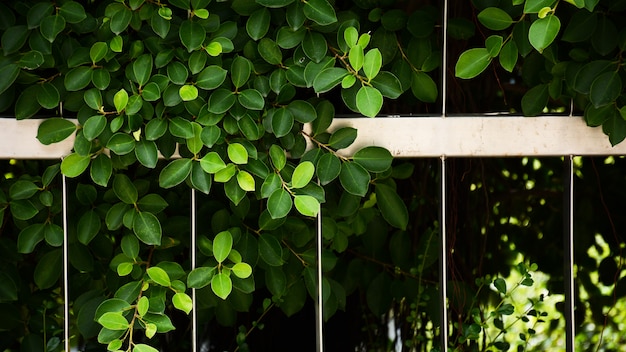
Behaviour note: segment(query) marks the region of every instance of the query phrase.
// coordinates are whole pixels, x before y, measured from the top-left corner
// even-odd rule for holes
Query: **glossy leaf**
[[[412,75],[411,86],[411,90],[415,97],[424,102],[431,103],[436,102],[438,95],[438,88],[436,84],[432,78],[427,74],[423,72],[413,72]]]
[[[467,79],[475,77],[484,71],[488,67],[491,62],[492,58],[489,52],[486,48],[474,48],[466,51],[461,54],[455,66],[455,75],[460,78]]]
[[[124,203],[132,205],[136,203],[138,199],[138,191],[136,187],[127,175],[119,173],[115,175],[113,182],[113,190],[116,196]]]
[[[338,21],[333,6],[326,0],[310,0],[305,3],[303,9],[305,16],[320,25],[328,25]]]
[[[177,292],[172,298],[172,303],[176,309],[180,310],[188,314],[191,312],[193,306],[193,302],[190,296],[182,292]]]
[[[209,98],[208,103],[208,111],[214,114],[221,114],[226,112],[234,105],[236,101],[236,97],[234,93],[229,90],[225,89],[218,89],[213,92]]]
[[[225,81],[226,77],[228,71],[220,67],[221,66],[212,65],[203,69],[198,75],[196,82],[196,86],[202,89],[209,90],[215,89],[221,85]]]
[[[381,173],[387,171],[391,166],[393,160],[393,156],[391,154],[387,149],[380,147],[375,146],[371,146],[360,149],[356,152],[353,157],[353,161],[360,165],[370,172]]]
[[[224,300],[229,296],[232,291],[232,281],[228,275],[222,272],[212,277],[211,282],[211,288],[214,293],[219,297]]]
[[[191,172],[192,164],[192,160],[190,159],[183,158],[177,160],[171,161],[161,172],[159,176],[159,183],[160,187],[165,188],[170,188],[180,184],[188,177]]]
[[[160,222],[154,214],[147,212],[138,212],[134,218],[132,226],[133,227],[133,231],[138,238],[138,239],[148,245],[160,245],[161,243],[162,230]]]
[[[535,116],[540,114],[546,106],[548,102],[549,97],[548,84],[541,84],[532,88],[523,95],[521,103],[524,115],[529,116]]]
[[[530,43],[540,54],[546,48],[554,41],[560,29],[561,25],[559,18],[552,14],[536,20],[531,24],[528,35]]]
[[[270,234],[265,233],[261,233],[259,237],[258,247],[258,251],[261,258],[265,263],[271,266],[281,266],[283,263],[282,257],[283,253],[283,250],[281,245],[277,238]]]
[[[226,166],[225,162],[222,159],[216,152],[209,152],[200,160],[200,164],[203,170],[209,174],[213,174],[225,168]]]
[[[7,56],[20,50],[27,40],[29,35],[28,26],[20,25],[8,27],[3,33],[1,39],[2,49],[5,56]]]
[[[193,288],[197,289],[202,288],[210,284],[211,280],[215,273],[216,269],[213,267],[200,267],[191,271],[188,276],[187,281],[187,285],[189,288]]]
[[[51,43],[56,39],[57,35],[61,33],[65,29],[66,21],[64,17],[60,15],[52,15],[47,17],[43,18],[40,25],[40,31],[43,37]]]
[[[247,149],[243,145],[239,143],[232,143],[228,145],[227,150],[228,156],[231,161],[236,164],[246,164],[248,161],[248,157],[249,157]]]
[[[99,232],[101,228],[101,221],[98,215],[92,209],[83,214],[80,218],[78,222],[77,229],[78,238],[79,242],[83,244],[88,245],[91,241]]]
[[[321,185],[325,185],[329,183],[338,177],[341,170],[341,162],[335,154],[331,153],[326,153],[321,156],[317,162],[316,169],[316,174],[318,178]]]
[[[231,67],[231,78],[233,83],[236,88],[240,88],[247,82],[250,77],[252,70],[252,63],[246,58],[241,56],[237,56],[233,61]]]
[[[290,194],[286,191],[281,188],[273,192],[269,197],[267,203],[267,207],[271,217],[274,219],[284,218],[290,211],[293,205],[292,199]]]
[[[85,171],[89,165],[91,159],[88,155],[86,156],[80,155],[76,153],[72,153],[63,159],[61,163],[61,169],[62,173],[68,177],[77,177]]]
[[[509,27],[513,23],[513,19],[511,17],[507,12],[500,8],[496,7],[488,7],[483,10],[479,13],[477,17],[480,22],[486,27],[492,30],[498,31],[503,30]]]
[[[122,312],[106,312],[98,318],[98,322],[105,328],[116,331],[117,330],[127,330],[130,325],[126,318],[122,314]]]
[[[43,144],[47,145],[65,140],[67,138],[76,131],[76,125],[70,120],[65,119],[61,118],[49,118],[51,119],[46,119],[39,125],[37,135],[37,139]]]
[[[245,108],[251,110],[262,110],[265,104],[265,100],[259,91],[252,89],[247,89],[240,92],[238,99],[239,103]]]
[[[187,20],[182,22],[179,30],[179,35],[181,42],[189,52],[200,49],[204,40],[206,36],[206,31],[203,26],[196,22],[191,20]]]
[[[25,254],[32,253],[37,245],[39,243],[43,240],[45,235],[44,228],[44,224],[33,224],[26,227],[20,231],[17,240],[17,249],[19,253],[23,253]]]
[[[368,117],[376,117],[380,111],[382,107],[383,101],[383,97],[381,93],[375,88],[368,86],[362,86],[358,91],[356,97],[356,105],[360,113]]]
[[[622,81],[618,72],[610,71],[601,74],[594,80],[590,88],[589,97],[594,106],[597,108],[613,102],[622,94]]]
[[[357,134],[357,129],[350,127],[344,127],[339,129],[332,133],[328,142],[331,147],[337,149],[341,149],[345,148],[349,146],[356,140]]]
[[[111,160],[108,156],[104,154],[100,154],[91,162],[90,173],[91,178],[95,184],[105,187],[108,185],[108,182],[112,174],[112,164]]]
[[[315,167],[312,162],[308,161],[304,161],[299,164],[294,170],[292,175],[291,186],[294,188],[301,188],[307,185],[311,180],[315,172]]]
[[[512,72],[517,62],[518,58],[518,50],[515,41],[508,41],[502,48],[500,52],[499,59],[500,64],[507,72]]]
[[[0,94],[4,93],[16,80],[20,71],[18,66],[14,64],[8,64],[0,69]]]
[[[269,30],[270,22],[271,17],[270,12],[266,7],[262,7],[251,14],[246,23],[246,30],[249,36],[254,40],[258,40],[264,37]]]
[[[365,196],[368,190],[371,179],[369,172],[357,163],[351,162],[344,162],[342,165],[339,177],[341,184],[346,191],[351,194],[362,197]]]
[[[169,276],[165,270],[157,266],[153,266],[145,270],[149,278],[157,284],[161,286],[167,287],[171,286],[171,280]]]
[[[363,70],[367,78],[370,80],[374,79],[378,74],[382,66],[382,56],[381,52],[377,49],[370,49],[365,55],[363,63]]]
[[[294,197],[294,204],[299,213],[306,216],[314,217],[318,214],[320,209],[320,205],[319,201],[315,198],[311,196],[307,195],[298,195]]]
[[[215,259],[218,263],[222,263],[228,257],[231,252],[233,244],[233,239],[231,233],[228,231],[222,231],[216,235],[213,241],[213,249],[212,249]]]
[[[313,87],[316,93],[324,93],[329,91],[336,86],[341,83],[345,76],[349,74],[347,70],[343,68],[337,67],[331,67],[323,70],[318,74],[313,82]]]
[[[244,170],[239,170],[236,175],[237,183],[241,189],[248,192],[252,192],[255,191],[255,181],[252,175],[248,172]]]
[[[84,88],[91,82],[92,76],[92,68],[85,66],[79,66],[74,68],[67,72],[64,79],[65,88],[69,91],[76,91],[80,90]]]

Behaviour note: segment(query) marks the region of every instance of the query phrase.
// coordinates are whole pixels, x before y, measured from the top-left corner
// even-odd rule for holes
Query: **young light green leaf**
[[[538,19],[531,24],[529,31],[528,37],[531,44],[538,52],[542,53],[544,49],[548,47],[555,39],[560,29],[561,25],[559,18],[555,14],[550,14],[544,18]]]
[[[357,73],[363,66],[365,53],[364,55],[364,48],[361,46],[357,45],[350,47],[348,59],[349,57],[349,61],[350,65]]]
[[[489,52],[486,48],[474,48],[466,51],[461,54],[455,66],[455,76],[464,79],[468,79],[476,77],[486,69],[491,62],[492,58]]]
[[[252,274],[252,268],[249,264],[242,262],[241,262],[234,264],[231,270],[238,278],[244,279],[250,277]]]
[[[221,272],[214,276],[211,280],[211,289],[216,295],[224,300],[229,296],[232,291],[232,282],[229,276],[223,272]]]
[[[222,263],[229,255],[231,253],[233,242],[232,234],[228,231],[222,231],[216,235],[213,241],[213,249],[212,249],[215,259],[218,263]]]
[[[129,100],[129,96],[127,91],[126,90],[122,88],[114,95],[114,105],[116,109],[117,112],[120,113],[125,109],[127,105]]]
[[[503,40],[502,36],[496,35],[492,35],[487,38],[485,42],[486,48],[491,56],[494,58],[498,56],[502,47],[503,41]]]
[[[244,170],[239,170],[236,175],[237,183],[242,190],[249,192],[254,192],[255,190],[255,181],[252,175],[248,172]]]
[[[227,153],[229,158],[233,163],[238,164],[247,164],[249,155],[245,147],[239,143],[230,143],[227,148]]]
[[[311,180],[315,172],[315,167],[312,162],[308,161],[304,161],[299,164],[294,170],[292,176],[291,184],[292,188],[302,188],[308,184]]]
[[[371,49],[365,54],[363,62],[363,70],[367,78],[370,80],[374,79],[378,74],[382,66],[382,55],[379,49]]]
[[[122,312],[106,312],[98,318],[98,322],[105,328],[111,330],[117,331],[119,330],[123,331],[128,329],[130,324],[127,320],[122,314]]]
[[[362,86],[358,91],[356,97],[356,105],[359,112],[368,117],[376,117],[380,111],[382,107],[383,101],[383,97],[379,90],[375,88],[368,86]]]
[[[152,266],[147,269],[146,272],[150,279],[160,286],[169,287],[171,286],[171,281],[169,276],[165,270],[160,267],[156,266]]]
[[[175,308],[184,312],[188,315],[190,313],[193,307],[193,302],[190,296],[185,293],[181,292],[177,292],[172,298],[172,302]]]
[[[307,216],[314,217],[318,214],[320,209],[320,205],[319,201],[315,198],[311,196],[307,195],[296,195],[294,198],[294,204],[296,208],[301,215]]]

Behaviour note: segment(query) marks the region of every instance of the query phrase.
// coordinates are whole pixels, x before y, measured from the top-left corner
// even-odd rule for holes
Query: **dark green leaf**
[[[346,148],[352,144],[356,140],[357,136],[357,129],[350,127],[344,127],[339,129],[332,133],[328,142],[331,147],[337,149],[341,149]]]
[[[385,184],[376,184],[376,188],[375,188],[377,204],[380,211],[386,221],[393,226],[403,230],[407,227],[409,218],[408,211],[405,204],[393,188]]]
[[[619,73],[614,71],[606,72],[598,76],[593,82],[590,89],[589,98],[596,108],[613,102],[622,94],[622,82]]]
[[[333,6],[326,0],[308,0],[305,4],[303,8],[305,16],[318,24],[323,26],[331,24],[337,21],[337,18]]]
[[[522,100],[522,110],[525,116],[535,116],[540,114],[546,106],[548,102],[549,97],[548,84],[541,84],[532,88],[523,95]]]
[[[206,36],[206,31],[203,26],[196,22],[190,20],[182,21],[179,31],[179,36],[183,45],[187,48],[188,52],[200,49],[204,40]]]
[[[98,233],[101,227],[101,221],[99,217],[94,210],[90,210],[83,214],[80,218],[78,222],[77,229],[77,237],[79,241],[83,244],[88,245],[91,241]]]
[[[0,69],[0,94],[6,91],[15,81],[19,74],[20,70],[18,66],[14,64],[8,64]]]
[[[269,11],[266,7],[262,7],[251,14],[246,23],[246,30],[249,36],[255,41],[260,39],[264,37],[267,33],[269,29],[271,16]]]
[[[276,42],[269,38],[262,38],[258,45],[258,49],[259,53],[264,60],[270,64],[275,65],[280,65],[283,59],[281,50]]]
[[[364,167],[368,171],[377,173],[381,173],[389,169],[393,160],[393,156],[391,154],[387,149],[381,147],[371,146],[359,150],[355,153],[353,157],[353,161]]]
[[[159,183],[160,187],[165,188],[170,188],[175,186],[183,182],[188,177],[191,172],[192,164],[192,160],[183,158],[170,162],[161,172],[159,176]]]
[[[316,174],[321,184],[325,185],[329,183],[339,176],[341,169],[341,162],[335,154],[331,153],[326,153],[321,156],[317,162],[316,169]]]
[[[270,214],[273,219],[277,219],[285,217],[289,213],[291,209],[293,204],[291,196],[286,190],[280,188],[273,192],[269,197],[267,203],[268,210]]]
[[[108,141],[106,147],[112,151],[119,155],[124,155],[129,153],[134,150],[136,141],[131,135],[124,133],[115,133]]]
[[[480,22],[486,27],[493,30],[498,31],[503,30],[509,27],[513,22],[511,16],[506,12],[500,8],[494,7],[488,7],[480,12],[477,17]]]
[[[112,174],[112,162],[108,155],[100,154],[92,161],[90,170],[90,174],[93,181],[98,185],[105,187],[108,185],[108,182]]]
[[[357,163],[351,162],[344,162],[342,165],[339,177],[342,186],[347,192],[361,197],[365,196],[368,190],[371,179],[369,172]]]
[[[155,141],[141,140],[136,143],[135,150],[135,155],[140,163],[144,166],[149,168],[153,168],[156,166],[158,159],[158,150]]]
[[[259,91],[252,89],[247,89],[240,92],[238,99],[239,103],[245,108],[251,110],[262,110],[265,104],[265,100]]]
[[[87,18],[87,16],[83,7],[81,4],[75,1],[67,1],[62,4],[59,9],[59,14],[64,17],[67,23],[75,24],[80,22]]]
[[[329,91],[336,86],[349,74],[347,70],[343,68],[337,67],[331,67],[323,70],[316,76],[313,82],[313,87],[316,93],[324,93]]]
[[[275,267],[280,266],[284,263],[282,259],[283,251],[282,246],[276,237],[270,234],[265,233],[261,233],[259,237],[259,241],[258,246],[259,254],[262,260],[267,264]]]
[[[276,137],[281,137],[286,136],[290,132],[293,127],[294,123],[294,117],[290,110],[284,107],[281,107],[275,111],[272,117],[272,129]]]
[[[110,21],[110,28],[112,32],[116,35],[118,35],[123,32],[127,28],[131,21],[132,17],[132,12],[129,8],[125,7],[120,7],[120,9],[111,16]]]
[[[38,128],[37,139],[43,144],[47,145],[65,140],[69,136],[76,131],[76,125],[71,121],[66,119],[60,118],[51,118],[43,121]]]
[[[278,8],[286,6],[294,2],[296,0],[254,0],[260,5],[272,8]]]
[[[44,224],[33,224],[28,226],[21,230],[18,236],[17,243],[17,249],[19,253],[23,253],[25,254],[32,253],[35,248],[37,244],[43,240],[45,235],[44,230]]]
[[[138,191],[136,187],[127,175],[119,173],[115,175],[113,182],[113,190],[116,196],[123,202],[131,205],[136,203],[138,199]]]
[[[221,85],[225,80],[228,71],[216,65],[212,65],[203,69],[199,74],[196,80],[196,86],[202,89],[210,90],[215,89]]]
[[[65,28],[66,22],[64,17],[60,15],[52,15],[42,19],[40,26],[41,35],[51,43],[55,40],[58,34],[62,32]]]
[[[92,68],[85,66],[79,66],[72,69],[65,75],[64,82],[65,88],[69,91],[76,91],[80,90],[84,88],[91,82],[92,78]]]
[[[225,89],[217,89],[212,93],[207,102],[208,106],[208,111],[214,114],[222,114],[226,112],[234,105],[236,101],[236,97],[234,93],[229,90]]]
[[[39,289],[46,289],[51,287],[57,283],[61,275],[62,269],[62,251],[58,249],[49,252],[42,257],[38,262],[35,268],[34,275],[34,281]]]
[[[438,95],[438,89],[436,84],[431,77],[427,74],[423,72],[413,72],[412,77],[411,85],[411,89],[415,97],[424,102],[430,103],[434,103],[437,99]]]

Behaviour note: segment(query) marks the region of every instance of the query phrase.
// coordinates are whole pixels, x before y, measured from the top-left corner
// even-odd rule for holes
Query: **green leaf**
[[[224,300],[229,296],[232,291],[232,282],[229,276],[223,272],[221,272],[211,278],[211,289],[216,295]]]
[[[507,285],[505,280],[501,278],[496,278],[493,282],[494,285],[497,290],[502,294],[506,295],[507,291]]]
[[[100,218],[94,210],[89,210],[81,216],[78,222],[77,229],[77,237],[80,243],[88,245],[91,241],[99,232],[101,228],[101,222]]]
[[[189,52],[200,49],[206,36],[206,31],[203,26],[196,22],[190,20],[186,20],[181,23],[179,31],[179,35],[181,42]]]
[[[556,37],[560,29],[561,25],[559,18],[553,14],[549,14],[544,18],[538,19],[533,22],[530,27],[528,37],[531,45],[540,53],[552,43]]]
[[[234,105],[236,101],[236,97],[234,93],[229,90],[225,89],[218,89],[213,92],[209,98],[207,103],[208,107],[208,111],[214,114],[222,114],[226,112]]]
[[[239,263],[234,264],[231,270],[238,278],[244,279],[250,277],[252,274],[252,267],[248,264],[243,262],[239,262]]]
[[[118,276],[123,277],[129,275],[132,271],[134,267],[134,264],[130,262],[123,262],[118,265],[116,269]]]
[[[293,205],[291,195],[284,189],[281,188],[274,191],[269,197],[267,203],[267,207],[269,212],[272,219],[277,219],[286,217],[290,211]]]
[[[95,115],[88,118],[83,127],[83,135],[89,142],[95,139],[105,130],[107,123],[106,117],[103,115]]]
[[[76,131],[76,125],[71,121],[66,119],[60,118],[50,118],[45,120],[39,125],[38,129],[37,138],[42,144],[47,145],[65,140],[67,138]]]
[[[370,172],[381,173],[387,171],[391,166],[393,160],[393,156],[391,154],[387,149],[380,147],[375,146],[371,146],[360,149],[356,152],[353,157],[353,161],[360,165]]]
[[[500,52],[499,59],[500,64],[507,72],[512,72],[517,62],[518,58],[518,50],[515,41],[510,40],[503,46]]]
[[[18,236],[17,243],[17,247],[18,253],[28,254],[33,252],[38,243],[39,243],[43,240],[45,236],[44,229],[44,224],[33,224],[26,227],[20,231]]]
[[[129,96],[127,91],[123,88],[116,92],[113,99],[114,101],[114,105],[116,109],[117,112],[120,113],[125,109],[127,105],[129,100]]]
[[[311,196],[307,195],[296,195],[294,198],[294,204],[297,210],[303,215],[307,216],[314,217],[318,214],[320,209],[320,205],[319,201],[315,198]]]
[[[135,234],[141,241],[148,245],[160,245],[161,243],[162,230],[161,225],[158,219],[154,214],[147,212],[138,212],[134,218],[132,226]]]
[[[382,66],[382,56],[381,52],[377,49],[370,49],[365,55],[363,63],[363,70],[367,78],[370,80],[374,79],[378,74]]]
[[[266,7],[262,7],[251,14],[246,23],[246,30],[249,36],[255,41],[260,39],[264,37],[267,33],[269,29],[271,17],[270,12]]]
[[[112,162],[108,155],[100,154],[91,162],[90,175],[95,184],[105,187],[108,185],[108,182],[112,174]]]
[[[156,167],[158,160],[158,149],[156,143],[153,141],[144,140],[142,139],[136,143],[135,148],[135,155],[140,164],[148,168],[152,168]]]
[[[10,202],[10,211],[14,218],[20,220],[29,220],[39,213],[39,210],[35,206],[30,200],[14,200]],[[3,211],[4,214],[4,208]]]
[[[21,68],[29,70],[33,70],[40,67],[44,62],[44,58],[43,54],[39,51],[35,50],[30,51],[23,54],[18,62],[18,64]]]
[[[348,57],[349,59],[350,64],[355,71],[358,72],[363,67],[364,57],[364,48],[361,46],[354,46],[350,48]]]
[[[223,263],[230,254],[232,249],[233,241],[232,234],[228,231],[222,231],[216,235],[213,241],[213,249],[212,249],[215,260],[219,263]]]
[[[589,98],[596,108],[612,103],[621,95],[622,89],[622,82],[619,73],[615,71],[612,71],[603,73],[596,78],[593,82],[590,89]]]
[[[145,54],[138,57],[132,64],[132,68],[135,80],[141,86],[146,85],[150,79],[152,75],[153,60],[153,56],[150,54]]]
[[[109,48],[107,43],[105,42],[96,42],[91,46],[89,54],[92,62],[94,65],[101,60],[105,58],[108,52]]]
[[[378,207],[383,217],[388,223],[397,228],[404,230],[406,230],[409,218],[408,211],[405,204],[393,188],[385,184],[376,184],[375,190]]]
[[[27,15],[27,19],[28,29],[33,29],[38,27],[43,19],[51,14],[54,8],[51,3],[37,3],[31,7],[28,11]]]
[[[490,56],[494,58],[498,56],[502,47],[503,39],[501,36],[497,35],[493,35],[488,37],[485,41],[486,48],[489,52]]]
[[[39,85],[32,85],[22,90],[19,96],[15,102],[15,118],[18,120],[26,119],[34,116],[40,109],[40,105],[33,102],[37,101],[37,96],[41,91]]]
[[[0,301],[6,302],[7,301],[18,301],[18,290],[16,285],[12,278],[7,274],[3,272],[0,272]],[[240,264],[245,264],[244,262]]]
[[[618,113],[614,113],[602,124],[602,128],[603,132],[609,136],[610,143],[614,146],[622,142],[626,137],[626,121]]]
[[[122,312],[106,312],[98,318],[98,323],[104,327],[110,330],[118,331],[126,330],[129,328],[130,324],[127,320],[122,314]]]
[[[233,84],[236,88],[240,88],[249,80],[252,70],[252,63],[246,58],[242,56],[237,56],[233,61],[231,67],[231,77]]]
[[[255,0],[256,2],[257,3],[263,6],[271,8],[277,8],[284,7],[294,2],[296,0]]]
[[[267,38],[264,38],[259,41],[258,48],[259,53],[264,60],[270,64],[275,65],[280,65],[283,59],[281,50],[277,43],[271,39]]]
[[[44,18],[41,22],[40,27],[40,31],[43,37],[51,43],[55,40],[58,34],[62,32],[65,28],[66,22],[64,17],[59,15],[52,15]]]
[[[172,298],[172,303],[176,309],[180,310],[188,314],[190,313],[193,307],[193,302],[190,296],[182,292],[180,292],[175,294]]]
[[[312,162],[308,161],[304,161],[299,164],[294,170],[292,176],[291,184],[292,188],[302,188],[308,184],[311,180],[315,172],[315,167]]]
[[[549,86],[546,84],[541,84],[532,88],[526,92],[522,98],[521,104],[524,115],[529,116],[535,116],[540,114],[546,106],[548,102],[549,96]]]
[[[254,89],[247,89],[240,92],[238,99],[239,103],[245,108],[251,110],[262,110],[265,104],[265,100],[259,91]]]
[[[196,86],[202,89],[209,90],[215,89],[221,85],[225,81],[226,77],[228,71],[219,66],[215,65],[211,65],[203,69],[198,75],[196,82]]]
[[[292,49],[296,47],[301,44],[304,39],[306,32],[306,30],[302,27],[294,30],[293,28],[285,26],[278,29],[276,37],[276,42],[280,48],[287,49]]]
[[[337,149],[341,149],[349,147],[357,138],[357,129],[350,127],[342,127],[332,133],[332,135],[330,136],[328,144],[333,148]]]
[[[371,82],[372,86],[380,91],[383,96],[391,99],[395,99],[399,97],[403,92],[402,85],[399,79],[392,73],[385,71],[381,71]]]
[[[129,153],[133,151],[135,147],[136,142],[134,138],[130,135],[125,133],[115,133],[108,141],[106,147],[115,153],[119,155],[124,155]]]
[[[343,68],[337,67],[328,67],[330,68],[323,69],[315,78],[313,82],[313,87],[316,93],[324,93],[329,91],[342,82],[343,79],[349,74],[347,70]]]
[[[236,175],[237,183],[242,190],[249,192],[254,192],[255,190],[255,181],[252,175],[248,172],[244,170],[239,170]]]
[[[418,71],[412,73],[411,88],[412,92],[416,98],[423,102],[432,103],[436,102],[438,95],[438,88],[436,84],[432,78],[425,72]]]
[[[206,286],[210,283],[212,278],[215,274],[216,268],[212,267],[200,267],[191,271],[188,276],[187,281],[187,286],[190,288],[200,289]]]
[[[79,2],[69,0],[71,1],[64,2],[59,9],[59,14],[64,17],[67,23],[75,24],[79,23],[87,18],[87,16],[83,7]]]
[[[342,187],[349,193],[361,197],[365,196],[368,190],[371,179],[369,172],[357,163],[351,162],[344,162],[342,165],[339,177]]]
[[[1,43],[4,55],[7,56],[16,52],[21,49],[26,42],[29,36],[29,31],[26,25],[17,25],[16,26],[12,26],[4,30],[1,39]]]
[[[321,156],[317,162],[316,169],[316,174],[318,178],[321,185],[325,185],[329,183],[338,177],[340,173],[341,169],[341,162],[335,154],[331,153],[326,153]]]
[[[85,66],[79,66],[74,68],[67,72],[65,76],[64,81],[65,88],[69,91],[76,91],[81,90],[87,86],[91,82],[92,76],[92,68]]]
[[[84,156],[76,153],[72,153],[63,159],[61,163],[61,170],[64,175],[68,177],[76,177],[82,174],[86,170],[89,165],[91,158],[89,155]]]
[[[383,97],[381,93],[375,88],[368,86],[362,86],[358,91],[356,97],[356,105],[360,113],[368,117],[376,117],[380,111],[382,107],[383,101]]]
[[[186,84],[188,85],[184,85],[179,88],[179,94],[181,99],[186,102],[195,100],[198,96],[198,89],[193,85]]]
[[[294,117],[290,110],[285,107],[280,107],[282,108],[277,109],[272,117],[272,129],[276,137],[283,137],[289,134],[294,124]]]
[[[483,10],[479,13],[477,17],[480,22],[486,27],[492,30],[498,31],[503,30],[511,26],[514,21],[508,13],[501,9],[496,7],[488,7]]]
[[[248,157],[249,157],[247,149],[239,143],[230,143],[227,148],[227,153],[229,158],[233,163],[238,164],[246,164],[248,161]]]
[[[47,253],[37,262],[33,276],[34,281],[38,288],[42,290],[54,286],[58,281],[61,275],[63,258],[62,252],[59,248],[58,250],[54,250]]]
[[[124,174],[119,173],[115,175],[113,182],[113,190],[116,196],[124,203],[132,205],[136,203],[138,199],[138,190],[128,176]]]
[[[132,17],[132,12],[129,8],[125,7],[121,7],[118,11],[113,14],[110,19],[110,29],[116,36],[123,32],[127,28],[131,21]]]
[[[160,286],[169,287],[171,286],[171,281],[169,276],[165,270],[160,267],[156,266],[152,266],[147,269],[146,272],[150,279]]]
[[[159,183],[160,187],[165,188],[170,188],[180,184],[188,177],[191,172],[192,164],[192,160],[190,159],[182,158],[171,162],[165,167],[164,167],[159,176]]]
[[[562,36],[562,40],[567,42],[574,43],[582,42],[590,38],[594,34],[598,21],[598,13],[585,11],[577,11],[572,17],[564,31]]]
[[[336,13],[332,5],[326,0],[308,0],[305,4],[303,8],[304,13],[307,18],[313,21],[322,26],[331,24],[337,21]]]
[[[9,189],[9,195],[11,199],[27,199],[33,196],[39,191],[39,187],[30,181],[22,180],[17,180]]]
[[[159,350],[151,346],[144,344],[135,344],[132,352],[159,352]]]
[[[203,170],[209,174],[213,174],[225,168],[226,166],[225,162],[222,159],[216,152],[209,152],[200,160],[200,164]]]
[[[262,260],[266,263],[271,266],[281,266],[283,263],[282,257],[284,252],[280,243],[276,237],[270,234],[265,233],[261,233],[259,237],[258,248],[259,254]]]
[[[464,79],[474,78],[485,70],[491,62],[492,58],[489,52],[486,48],[474,48],[466,51],[461,54],[455,66],[455,76]]]
[[[8,64],[0,69],[0,94],[4,93],[16,80],[20,71],[19,67],[14,64]]]
[[[527,0],[524,4],[524,13],[537,13],[542,9],[546,7],[551,7],[555,0]]]

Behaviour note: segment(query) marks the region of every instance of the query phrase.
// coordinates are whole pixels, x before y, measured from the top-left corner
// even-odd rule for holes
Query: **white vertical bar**
[[[197,265],[196,248],[196,214],[196,193],[195,189],[191,188],[191,227],[190,231],[191,233],[190,246],[191,270],[195,270]],[[191,291],[192,303],[192,315],[191,313],[192,325],[191,331],[192,337],[192,352],[197,352],[198,350],[197,311],[196,310],[197,306],[196,297],[196,289],[192,287]]]
[[[322,221],[321,208],[316,218],[317,225],[316,227],[317,233],[316,237],[317,263],[316,272],[317,270],[317,280],[316,315],[316,352],[324,352],[323,320],[323,291],[322,260],[323,237],[322,236]]]
[[[445,118],[447,114],[447,76],[448,54],[448,40],[447,36],[448,24],[448,0],[444,0],[443,13],[443,43],[442,70],[442,81],[441,85],[442,103],[442,117]]]
[[[448,264],[447,261],[447,226],[446,228],[447,219],[446,215],[447,211],[447,194],[446,183],[447,179],[446,170],[446,157],[441,155],[440,162],[440,248],[439,259],[440,265],[439,269],[440,291],[440,302],[441,328],[440,326],[441,342],[442,345],[441,352],[448,352],[448,340],[449,332],[447,298],[447,284],[448,280],[447,269]]]
[[[566,340],[566,351],[571,352],[575,351],[575,318],[574,311],[575,307],[574,284],[574,170],[573,155],[564,156],[565,164],[564,176],[565,180],[564,189],[564,272],[565,290],[565,310],[566,332],[565,336]]]
[[[68,223],[67,198],[67,193],[66,176],[62,174],[62,203],[63,225],[63,276],[63,299],[64,305],[63,309],[64,317],[64,321],[63,325],[64,331],[64,347],[66,352],[70,352],[70,328],[69,285],[69,246]]]

